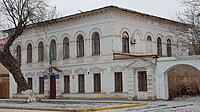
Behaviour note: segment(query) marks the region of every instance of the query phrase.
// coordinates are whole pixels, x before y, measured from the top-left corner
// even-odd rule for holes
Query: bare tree
[[[29,90],[28,85],[24,77],[20,68],[20,62],[11,54],[10,47],[13,43],[15,39],[16,39],[21,35],[22,35],[27,26],[31,24],[41,22],[43,21],[52,19],[56,17],[55,10],[53,9],[52,11],[52,7],[49,6],[47,1],[45,0],[1,0],[0,3],[0,13],[3,19],[4,19],[4,23],[6,22],[7,25],[3,24],[4,28],[7,27],[7,28],[9,27],[10,28],[3,31],[8,34],[7,37],[7,41],[3,48],[4,49],[0,51],[0,61],[9,71],[13,76],[18,86],[24,93],[28,94],[28,98],[27,101],[36,101],[37,99],[32,90]]]
[[[177,17],[177,20],[185,24],[185,26],[180,28],[173,32],[177,35],[181,35],[181,36],[186,38],[186,43],[189,49],[189,54],[192,55],[200,55],[200,1],[198,0],[181,0],[181,2],[180,2],[184,8],[184,11],[177,14],[176,19]]]

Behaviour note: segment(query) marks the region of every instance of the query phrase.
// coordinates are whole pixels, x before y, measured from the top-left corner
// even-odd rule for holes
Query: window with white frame
[[[56,42],[53,38],[53,40],[51,40],[50,47],[50,57],[52,60],[56,60],[56,54],[57,56],[56,49]]]
[[[152,52],[152,39],[150,35],[148,35],[147,38],[147,52]]]
[[[147,91],[147,75],[146,71],[139,71],[138,74],[138,91]]]
[[[84,55],[84,37],[82,35],[78,35],[77,38],[77,57],[83,57]]]
[[[39,42],[38,47],[38,60],[39,62],[43,62],[44,60],[44,46],[43,42]]]
[[[93,33],[92,38],[92,54],[95,55],[99,55],[100,53],[100,36],[98,32],[94,32],[96,33]]]
[[[70,38],[66,37],[63,39],[63,59],[65,59],[69,58],[69,39]]]
[[[27,63],[32,63],[32,45],[29,43],[27,46]]]
[[[129,53],[129,36],[127,32],[123,32],[122,37],[122,53]]]
[[[158,37],[157,42],[157,54],[158,56],[162,56],[162,41],[160,37]]]
[[[170,57],[172,56],[171,49],[171,40],[169,39],[167,39],[167,56]]]

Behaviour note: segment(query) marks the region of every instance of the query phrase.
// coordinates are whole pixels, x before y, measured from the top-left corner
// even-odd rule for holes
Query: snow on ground
[[[23,112],[45,112],[43,111],[30,110],[20,110],[8,109],[0,109],[0,112],[20,112],[18,111]],[[49,112],[49,111],[48,110],[48,112]]]
[[[23,100],[19,100],[14,99],[10,100],[0,100],[0,107],[10,107],[27,108],[40,108],[57,109],[65,109],[70,110],[79,109],[83,109],[96,108],[100,107],[113,106],[118,105],[125,104],[127,103],[119,102],[111,102],[113,101],[108,102],[104,101],[105,102],[100,101],[99,103],[99,101],[79,100],[69,100],[71,101],[65,100],[66,101],[62,100],[45,100],[41,102],[25,103],[25,101]]]
[[[47,100],[42,100],[42,102],[32,103],[25,103],[25,100],[17,99],[8,99],[6,100],[0,100],[0,107],[7,107],[34,108],[40,108],[59,109],[73,110],[76,109],[85,109],[94,108],[111,106],[118,105],[126,104],[131,103],[140,103],[145,101],[134,101],[114,100],[53,100],[45,99]],[[174,100],[175,101],[147,101],[147,105],[143,106],[133,107],[118,109],[108,110],[100,111],[103,112],[142,112],[146,111],[153,112],[199,112],[200,110],[200,96],[193,97],[189,97],[185,96]]]

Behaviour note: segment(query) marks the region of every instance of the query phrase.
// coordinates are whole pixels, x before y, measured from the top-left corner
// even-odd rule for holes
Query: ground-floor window
[[[28,88],[31,89],[32,89],[32,78],[28,78]]]
[[[115,92],[123,92],[123,87],[122,76],[122,72],[118,72],[114,73],[115,75]]]
[[[101,77],[100,73],[95,74],[93,75],[94,77],[94,92],[101,92]]]
[[[85,91],[85,85],[84,74],[79,74],[78,77],[78,92],[80,93],[84,93]]]
[[[21,93],[21,90],[19,86],[18,85],[17,83],[17,93]]]
[[[69,76],[64,76],[64,93],[70,93],[70,76],[68,75]]]
[[[43,77],[39,77],[39,92],[40,94],[44,94],[44,78]]]
[[[138,91],[147,91],[147,75],[146,71],[139,71],[138,74]]]

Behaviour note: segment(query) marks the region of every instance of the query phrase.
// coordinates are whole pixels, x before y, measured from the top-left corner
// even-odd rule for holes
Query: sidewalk
[[[129,107],[142,106],[146,105],[146,103],[136,102],[131,101],[115,100],[58,100],[42,99],[42,101],[41,102],[25,103],[25,100],[23,99],[0,99],[0,109],[8,109],[27,110],[33,110],[50,111],[75,112],[82,112],[95,111],[112,109],[127,108]]]
[[[195,107],[196,109],[194,110],[200,110],[200,108],[198,108],[198,105],[200,105],[199,101],[200,97],[194,98],[190,101],[185,100],[175,101],[146,101],[146,104],[144,101],[140,101],[120,100],[81,100],[55,99],[42,99],[42,102],[25,103],[25,99],[0,99],[0,109],[12,109],[27,110],[31,110],[50,111],[71,112],[81,112],[96,111],[100,111],[102,110],[106,112],[128,112],[138,112],[138,111],[142,112],[147,111],[166,111],[172,109],[185,108],[189,110],[189,109]],[[193,102],[195,98],[198,101]],[[197,105],[192,105],[195,104]]]

